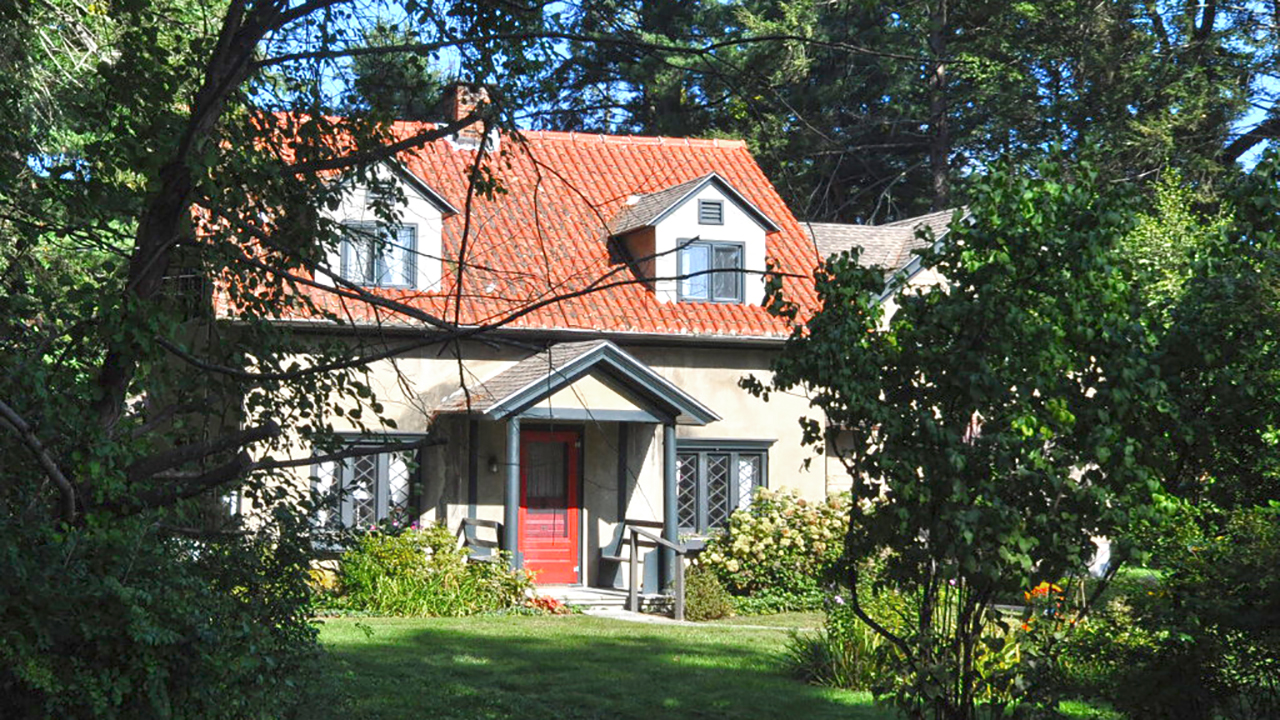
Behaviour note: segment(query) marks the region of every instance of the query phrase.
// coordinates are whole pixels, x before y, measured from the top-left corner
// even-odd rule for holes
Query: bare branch
[[[1273,115],[1232,142],[1222,151],[1221,160],[1228,165],[1232,164],[1255,146],[1266,141],[1280,138],[1280,113],[1277,113],[1277,108],[1273,108]]]

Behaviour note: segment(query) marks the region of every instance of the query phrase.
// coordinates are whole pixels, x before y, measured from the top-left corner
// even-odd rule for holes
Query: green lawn
[[[441,719],[504,718],[703,718],[757,718],[882,720],[893,715],[872,705],[868,694],[809,687],[786,676],[780,658],[789,633],[773,629],[746,629],[710,624],[695,627],[639,624],[585,616],[551,617],[508,616],[459,619],[326,619],[320,638],[333,657],[330,667],[345,707],[331,706],[332,717]]]

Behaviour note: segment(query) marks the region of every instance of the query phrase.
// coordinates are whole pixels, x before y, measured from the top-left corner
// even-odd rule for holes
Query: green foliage
[[[433,112],[443,93],[445,83],[438,70],[431,65],[430,58],[414,52],[388,52],[359,55],[352,62],[352,86],[359,98],[371,111],[395,120],[445,120],[443,116]],[[367,47],[375,48],[413,45],[421,40],[414,30],[380,23],[363,33],[362,40]]]
[[[732,599],[716,574],[700,562],[696,562],[688,571],[685,580],[685,618],[691,621],[704,621],[730,617],[735,613]]]
[[[735,597],[735,607],[747,614],[817,609],[822,606],[825,584],[830,582],[841,554],[841,540],[848,521],[848,496],[833,496],[822,502],[808,501],[789,489],[773,490],[762,488],[756,492],[749,510],[736,512],[731,516],[728,532],[711,540],[700,560]]]
[[[445,525],[436,524],[395,534],[372,531],[358,537],[340,559],[340,602],[345,608],[401,616],[461,616],[510,608],[519,605],[533,586],[526,572],[511,571],[505,562],[468,562],[466,550],[458,547],[456,539]]]
[[[165,537],[143,522],[57,531],[0,517],[0,701],[7,717],[109,718],[234,718],[287,716],[315,689],[303,683],[318,652],[309,613],[310,594],[306,584],[308,548],[302,523],[282,519],[283,533],[202,541]]]
[[[1280,218],[1280,157],[1273,152],[1263,157],[1253,171],[1227,189],[1213,212],[1189,218],[1185,213],[1166,213],[1155,225],[1161,235],[1183,238],[1185,256],[1155,264],[1141,279],[1142,284],[1164,289],[1161,278],[1180,278],[1179,283],[1151,299],[1159,303],[1149,322],[1160,339],[1157,361],[1170,388],[1169,405],[1174,421],[1165,434],[1172,445],[1165,472],[1167,493],[1198,504],[1207,501],[1224,508],[1262,505],[1280,496],[1280,366],[1274,360],[1280,353],[1280,240],[1274,231]],[[1140,236],[1142,247],[1160,248],[1158,241]]]
[[[967,170],[1010,158],[1026,160],[1053,143],[1074,154],[1101,145],[1100,170],[1113,180],[1177,167],[1198,184],[1209,185],[1233,173],[1235,158],[1270,134],[1235,141],[1252,104],[1271,107],[1275,99],[1247,78],[1276,72],[1276,45],[1262,29],[1270,22],[1266,5],[1238,7],[1226,14],[1213,3],[1190,5],[1124,0],[1100,6],[1079,0],[1020,2],[957,0],[942,4],[749,0],[719,3],[660,1],[632,2],[573,3],[569,26],[582,33],[613,32],[681,50],[666,59],[650,48],[578,43],[575,62],[556,71],[564,104],[576,112],[550,115],[543,124],[557,128],[683,135],[724,133],[745,138],[793,210],[802,219],[871,222],[899,219],[950,204],[934,183],[938,175],[954,184],[953,205],[967,201]]]
[[[794,673],[801,679],[814,684],[856,690],[871,690],[885,685],[892,670],[886,654],[894,651],[886,643],[885,639],[857,617],[846,599],[838,594],[828,600],[823,628],[815,634],[796,633],[788,645],[787,661]]]
[[[924,253],[923,266],[947,280],[947,291],[901,291],[896,313],[886,320],[877,298],[883,278],[846,255],[832,259],[816,277],[822,308],[795,333],[775,367],[774,390],[805,389],[832,429],[804,423],[807,441],[839,454],[853,482],[852,528],[845,539],[854,611],[901,651],[899,703],[914,715],[932,712],[971,718],[984,690],[975,668],[1004,641],[991,639],[991,602],[1042,577],[1062,577],[1088,564],[1094,535],[1120,536],[1119,530],[1149,513],[1158,480],[1151,467],[1155,447],[1141,440],[1159,420],[1165,389],[1149,359],[1152,342],[1141,321],[1141,305],[1115,247],[1132,229],[1134,204],[1127,189],[1106,185],[1088,164],[1065,171],[1055,162],[1026,169],[1003,167],[975,180],[969,219],[953,226],[940,250]],[[882,587],[919,595],[921,608],[899,633],[861,607],[858,560],[885,558]],[[776,311],[796,318],[794,308],[776,301]]]
[[[1280,715],[1280,582],[1274,570],[1280,563],[1280,513],[1269,508],[1234,512],[1226,521],[1221,533],[1205,537],[1164,561],[1167,569],[1162,582],[1132,586],[1129,592],[1118,593],[1068,635],[1057,679],[1063,691],[1104,697],[1131,717],[1192,718],[1217,717],[1238,720],[1260,720]]]

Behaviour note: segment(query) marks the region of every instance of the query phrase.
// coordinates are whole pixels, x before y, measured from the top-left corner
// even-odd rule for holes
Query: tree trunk
[[[947,52],[948,0],[937,0],[930,13],[930,29],[928,41],[932,61],[929,80],[930,98],[929,157],[933,196],[932,209],[938,211],[948,208],[950,204],[949,168],[950,142],[948,123],[947,82]]]

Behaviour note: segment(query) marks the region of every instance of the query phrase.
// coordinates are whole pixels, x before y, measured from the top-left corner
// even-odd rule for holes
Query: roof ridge
[[[533,130],[517,130],[520,135],[546,140],[573,142],[594,142],[602,144],[655,145],[669,145],[695,147],[705,147],[729,149],[746,148],[746,141],[741,139],[719,138],[697,138],[662,136],[651,136],[631,134],[614,134],[573,131]]]
[[[927,219],[945,215],[949,216],[954,214],[959,208],[949,208],[941,210],[927,213],[882,224],[881,227],[897,227],[904,226],[908,224],[918,224],[927,220]]]

